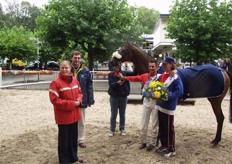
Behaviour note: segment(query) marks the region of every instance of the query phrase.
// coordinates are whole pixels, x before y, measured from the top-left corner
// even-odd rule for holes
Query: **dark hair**
[[[75,55],[81,55],[79,56],[83,55],[78,51],[73,51],[71,54],[71,58]]]
[[[116,67],[116,66],[120,66],[120,62],[115,62],[111,61],[111,66]]]
[[[176,65],[174,63],[170,63],[172,64],[171,70],[175,70],[176,69]]]
[[[157,68],[157,61],[155,60],[150,60],[149,63],[155,63],[155,64]]]

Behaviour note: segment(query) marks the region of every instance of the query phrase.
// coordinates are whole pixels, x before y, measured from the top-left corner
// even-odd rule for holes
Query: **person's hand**
[[[75,106],[80,106],[80,101],[78,100],[75,101]]]
[[[120,80],[125,81],[126,79],[126,77],[124,76],[120,78],[122,79]]]
[[[170,73],[170,77],[174,77],[175,75],[176,73],[177,75],[177,70],[172,70]]]
[[[119,80],[116,82],[120,85],[124,85],[122,84],[126,81],[124,81],[120,79],[121,80]]]
[[[124,77],[122,73],[120,71],[118,75],[120,77],[118,78],[123,78]]]

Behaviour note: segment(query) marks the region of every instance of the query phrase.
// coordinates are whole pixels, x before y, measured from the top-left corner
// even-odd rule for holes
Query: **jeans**
[[[118,112],[119,111],[120,120],[119,123],[119,129],[120,131],[125,130],[125,114],[127,102],[127,96],[125,97],[116,97],[110,96],[111,115],[110,122],[110,130],[113,132],[115,132],[116,125],[116,121]]]

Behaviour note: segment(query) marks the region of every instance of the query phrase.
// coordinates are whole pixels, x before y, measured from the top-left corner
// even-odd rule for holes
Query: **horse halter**
[[[127,44],[124,44],[124,46],[120,48],[119,53],[122,57],[120,60],[123,61],[123,62],[128,60],[128,55],[130,52],[130,46],[127,42]]]

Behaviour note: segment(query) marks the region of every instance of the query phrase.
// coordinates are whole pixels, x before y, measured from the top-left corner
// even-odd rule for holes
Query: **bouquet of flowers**
[[[143,92],[143,96],[149,100],[152,99],[161,99],[165,101],[169,100],[168,99],[168,90],[164,83],[157,81],[149,81],[145,84]]]

